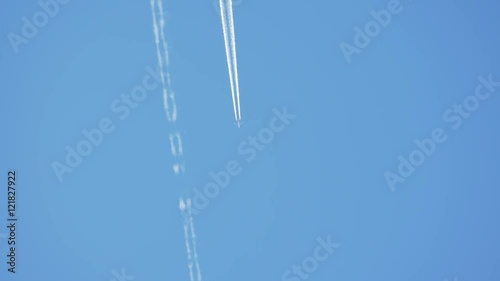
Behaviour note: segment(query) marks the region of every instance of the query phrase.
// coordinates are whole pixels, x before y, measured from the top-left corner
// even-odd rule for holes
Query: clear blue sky
[[[500,280],[500,265],[498,185],[500,96],[493,94],[455,131],[442,114],[474,93],[480,75],[500,80],[498,26],[498,3],[494,1],[401,1],[402,11],[348,63],[338,45],[342,42],[353,44],[355,26],[363,27],[373,19],[369,11],[385,9],[390,0],[301,1],[297,0],[242,0],[234,7],[243,123],[241,130],[234,123],[220,19],[211,0],[178,1],[164,0],[167,15],[166,32],[170,50],[172,79],[179,109],[179,120],[175,127],[166,121],[160,88],[152,90],[123,121],[110,107],[114,101],[142,82],[147,66],[156,67],[157,62],[149,1],[73,1],[61,6],[56,15],[15,53],[8,38],[9,31],[21,34],[22,16],[31,19],[40,8],[36,1],[9,1],[0,12],[0,50],[2,138],[1,174],[12,168],[18,169],[18,272],[14,279],[5,265],[6,241],[0,241],[0,280],[110,280],[112,270],[124,268],[138,280],[189,280],[178,198],[210,182],[209,172],[222,170],[231,159],[239,162],[243,170],[195,219],[200,263],[204,280],[281,280],[284,272],[314,253],[316,238],[329,236],[342,246],[311,275],[308,280],[439,281],[456,277],[461,280]],[[435,128],[442,128],[448,137],[393,193],[384,178],[385,171],[397,172],[399,155],[407,156],[417,148],[413,140],[429,138]],[[74,148],[84,137],[81,130],[96,129],[104,118],[111,120],[114,130],[70,173],[60,183],[50,164],[65,161],[67,145]],[[238,151],[238,145],[267,126],[273,115],[272,109],[285,107],[297,117],[250,163]],[[177,130],[182,133],[187,174],[180,180],[172,171],[168,134]],[[0,192],[0,227],[6,215],[5,191]]]

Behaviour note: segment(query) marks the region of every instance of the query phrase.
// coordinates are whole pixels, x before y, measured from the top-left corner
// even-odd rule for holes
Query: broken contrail
[[[241,108],[240,104],[239,81],[237,67],[235,32],[232,5],[232,0],[219,0],[221,16],[224,38],[230,83],[235,119],[239,125],[241,121]]]
[[[168,101],[166,101],[167,93],[165,79],[165,75],[163,69],[164,69],[163,64],[163,58],[161,52],[160,40],[158,23],[157,22],[157,16],[155,11],[155,7],[154,0],[150,1],[152,11],[153,21],[153,27],[155,38],[156,48],[158,61],[158,65],[160,69],[160,75],[162,84],[162,88],[164,97],[164,103],[165,111],[167,111],[167,117],[169,121],[171,120],[170,115],[171,114],[168,114],[169,109],[168,106]]]
[[[171,118],[176,122],[177,116],[177,107],[175,101],[175,93],[172,88],[171,83],[171,77],[169,68],[170,60],[168,50],[168,46],[164,30],[165,20],[163,10],[163,6],[162,1],[158,1],[158,8],[160,16],[160,34],[163,48],[164,52],[164,56],[166,68],[167,81],[166,81],[168,96],[164,95],[164,99],[167,103],[169,97],[172,101],[172,107]]]
[[[174,92],[171,85],[171,76],[169,70],[169,57],[167,41],[164,33],[165,20],[163,10],[163,4],[162,0],[150,0],[152,12],[153,22],[153,28],[155,39],[158,63],[160,70],[164,107],[169,123],[174,124],[177,120],[177,109]],[[183,227],[188,263],[190,281],[195,281],[193,265],[197,272],[197,281],[201,281],[201,272],[198,259],[198,254],[196,248],[196,237],[194,229],[194,224],[191,209],[191,203],[190,199],[184,200],[180,197],[179,207],[183,216],[184,222]],[[169,133],[170,147],[170,152],[175,161],[172,167],[176,176],[184,174],[184,159],[181,133],[177,131]],[[159,12],[159,18],[156,12],[157,8]]]
[[[189,222],[191,232],[191,236],[193,248],[193,254],[195,266],[196,266],[197,274],[198,281],[201,281],[201,273],[200,269],[198,256],[196,248],[196,234],[195,234],[193,218],[191,207],[191,200],[187,198],[187,207]]]
[[[168,48],[165,37],[164,32],[164,26],[165,22],[163,14],[163,9],[162,2],[158,0],[158,4],[157,4],[160,16],[158,26],[158,17],[156,13],[155,0],[151,0],[150,3],[152,11],[153,21],[153,26],[157,53],[158,63],[160,70],[160,74],[162,85],[162,90],[164,103],[164,107],[168,121],[175,121],[177,116],[177,108],[175,102],[174,92],[171,90],[171,86],[170,75],[168,68],[169,61]],[[163,57],[162,52],[161,48],[166,57]],[[170,101],[172,104],[172,109],[170,106]],[[161,39],[161,45],[160,42],[160,37]]]
[[[180,199],[180,209],[183,214],[184,222],[183,228],[184,232],[185,244],[188,257],[188,264],[190,279],[190,281],[194,281],[193,266],[192,258],[191,253],[191,249],[189,241],[190,241],[189,236],[189,229],[188,231],[189,225],[189,221],[188,216],[186,211],[186,207],[185,203],[181,197]]]
[[[198,256],[196,248],[196,236],[194,227],[193,216],[191,206],[191,199],[187,199],[184,201],[182,197],[179,200],[179,208],[183,214],[184,222],[184,233],[185,241],[188,257],[188,266],[189,268],[191,281],[193,281],[193,263],[195,267],[197,275],[197,281],[201,281],[202,278],[200,269]]]
[[[190,279],[192,281],[194,281],[193,266],[192,260],[190,246],[189,247],[189,242],[188,225],[186,221],[183,227],[184,229],[185,242],[186,248],[188,255],[188,264]]]

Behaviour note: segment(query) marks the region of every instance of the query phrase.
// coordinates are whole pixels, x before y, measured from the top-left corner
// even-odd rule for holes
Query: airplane
[[[235,124],[238,126],[239,129],[243,123],[241,120],[237,120]]]

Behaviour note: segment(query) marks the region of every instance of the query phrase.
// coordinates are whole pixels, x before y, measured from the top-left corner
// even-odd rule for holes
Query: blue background
[[[255,161],[243,165],[243,171],[195,219],[203,280],[281,280],[283,273],[312,253],[318,237],[330,236],[342,246],[310,276],[310,280],[452,280],[500,280],[499,197],[499,96],[492,96],[455,132],[442,119],[443,112],[475,91],[478,76],[491,74],[500,81],[498,28],[500,4],[495,1],[402,1],[403,11],[348,64],[339,47],[341,41],[353,44],[354,26],[363,26],[372,19],[369,11],[384,9],[389,1],[345,0],[341,1],[245,0],[234,6],[243,120],[245,124],[239,130],[234,124],[220,19],[211,1],[165,1],[173,85],[179,110],[178,129],[182,130],[187,173],[182,182],[172,173],[168,136],[174,129],[165,118],[160,88],[153,92],[122,122],[109,108],[112,101],[141,83],[147,65],[156,66],[156,54],[149,1],[70,1],[16,54],[6,36],[10,32],[20,33],[23,17],[31,18],[40,8],[36,1],[7,1],[0,13],[0,51],[2,139],[0,171],[18,170],[18,261],[16,277],[7,272],[5,239],[0,242],[0,280],[112,280],[111,270],[124,268],[138,280],[189,280],[181,217],[178,207],[178,197],[211,181],[207,173],[223,169],[229,159],[243,162],[236,147],[250,135],[255,135],[272,118],[272,109],[286,107],[298,117],[261,152]],[[428,138],[435,127],[444,128],[450,138],[392,193],[383,176],[385,170],[396,171],[400,153],[406,157],[415,148],[414,139]],[[66,144],[74,147],[83,138],[81,130],[97,128],[101,118],[110,117],[117,128],[60,183],[51,168],[52,161],[64,161]],[[0,218],[6,217],[6,186],[0,194]]]

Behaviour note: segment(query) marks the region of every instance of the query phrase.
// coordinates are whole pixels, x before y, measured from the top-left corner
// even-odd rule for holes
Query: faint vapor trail
[[[193,255],[195,264],[197,271],[197,275],[198,281],[201,281],[201,274],[198,257],[196,247],[196,236],[195,232],[194,227],[193,217],[191,209],[191,203],[190,199],[187,199],[187,205],[188,217],[190,226],[192,243],[193,245]]]
[[[161,0],[159,1],[158,2],[158,8],[160,15],[160,34],[162,42],[162,45],[165,52],[165,62],[168,68],[169,63],[169,60],[168,47],[164,32],[164,27],[165,23],[163,11],[163,5]]]
[[[170,134],[169,136],[171,148],[171,154],[174,156],[182,156],[183,154],[182,140],[181,136],[178,132],[174,134]]]
[[[230,84],[230,88],[232,97],[233,107],[236,122],[238,120],[238,112],[236,104],[235,95],[235,88],[233,75],[232,58],[231,51],[229,34],[227,22],[226,17],[226,10],[224,0],[220,0],[220,6],[221,18],[223,30],[224,39],[226,55]]]
[[[164,28],[165,20],[163,10],[163,5],[161,0],[157,2],[158,4],[158,8],[160,16],[160,35],[164,52],[164,56],[166,68],[167,80],[167,90],[164,94],[164,102],[168,108],[168,99],[169,97],[173,102],[171,117],[174,122],[177,118],[177,109],[175,101],[175,94],[171,86],[171,77],[169,69],[170,59],[169,60],[168,45],[165,36]]]
[[[154,0],[150,1],[152,12],[153,22],[153,26],[155,38],[156,47],[158,60],[158,64],[160,69],[160,74],[162,85],[162,87],[164,98],[167,96],[166,90],[166,86],[163,68],[163,58],[161,54],[160,45],[159,31],[155,9]],[[164,101],[165,109],[166,110],[168,110],[168,105],[169,104]],[[170,122],[171,119],[169,113],[168,115],[167,113],[167,117]]]
[[[185,204],[182,198],[180,198],[180,208],[181,212],[183,212],[184,223],[183,227],[184,231],[185,244],[187,252],[188,260],[188,264],[190,279],[192,281],[194,281],[193,266],[192,260],[191,251],[189,243],[189,233],[188,235],[189,219],[186,210]]]
[[[158,60],[158,64],[160,69],[160,74],[162,85],[163,98],[164,102],[164,107],[168,121],[176,121],[176,107],[173,93],[170,89],[170,75],[168,71],[168,62],[169,64],[168,51],[166,41],[164,35],[164,22],[163,13],[160,9],[160,31],[158,24],[158,17],[155,10],[156,10],[154,2],[156,0],[151,0],[150,3],[152,11],[154,33]],[[171,92],[170,97],[173,102],[173,113],[171,113],[169,103],[169,91]],[[161,50],[162,46],[164,48],[163,52],[165,53],[165,65]],[[158,7],[162,7],[161,1],[159,1]],[[162,40],[162,45],[160,45],[160,36]],[[167,81],[166,83],[165,76],[167,74]]]
[[[193,266],[193,265],[189,243],[188,228],[188,224],[186,220],[183,227],[184,229],[185,243],[187,251],[188,257],[188,264],[190,279],[192,281],[194,281]]]

